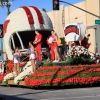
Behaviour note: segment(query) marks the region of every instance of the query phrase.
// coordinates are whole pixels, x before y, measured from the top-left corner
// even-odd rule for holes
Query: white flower
[[[72,56],[76,55],[76,52],[79,57],[82,53],[83,56],[84,54],[88,56],[89,56],[88,50],[82,46],[77,46],[75,47],[76,46],[73,47],[68,51],[67,56],[73,57]]]
[[[23,71],[29,67],[31,66],[31,61],[28,61],[26,65],[23,67],[22,71]]]
[[[10,73],[5,76],[3,81],[6,81],[11,79],[15,77],[14,76],[17,74],[15,72],[11,72],[13,73]]]
[[[96,58],[94,57],[91,59],[96,60]]]
[[[91,56],[91,59],[93,59],[93,56]]]
[[[28,66],[30,67],[26,67],[28,68],[26,69],[17,76],[14,80],[15,84],[17,84],[22,80],[28,75],[32,72],[32,66]]]
[[[100,61],[98,60],[97,61],[98,64]]]
[[[30,61],[26,63],[28,64],[25,65],[25,67],[23,67],[22,72],[14,79],[15,83],[18,83],[20,79],[21,81],[23,79],[27,76],[25,75],[29,75],[29,74],[32,70],[31,66],[31,62]],[[12,79],[17,75],[15,74],[17,73],[13,72],[11,73],[10,73],[5,76],[3,81],[6,81]]]

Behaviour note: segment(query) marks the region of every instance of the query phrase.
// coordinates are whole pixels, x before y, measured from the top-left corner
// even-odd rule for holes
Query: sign
[[[100,24],[100,20],[95,20],[95,24]]]

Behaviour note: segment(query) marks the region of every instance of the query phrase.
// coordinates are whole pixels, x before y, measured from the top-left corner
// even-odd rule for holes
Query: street
[[[48,89],[42,90],[44,89],[39,90],[38,88],[38,90],[25,88],[15,87],[0,86],[0,97],[3,97],[7,99],[5,100],[100,100],[100,87],[96,87],[82,88],[64,89]]]

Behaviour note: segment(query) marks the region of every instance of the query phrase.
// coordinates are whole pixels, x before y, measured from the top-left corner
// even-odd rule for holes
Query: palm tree
[[[7,8],[7,15],[11,14],[10,13],[10,8],[11,4],[10,0],[5,0],[0,0],[0,6],[2,7],[6,6]],[[15,1],[13,0],[11,0],[11,1]]]
[[[42,11],[47,12],[45,8],[42,8]]]

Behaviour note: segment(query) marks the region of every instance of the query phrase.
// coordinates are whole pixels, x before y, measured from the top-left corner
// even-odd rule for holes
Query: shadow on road
[[[14,96],[2,95],[0,93],[0,100],[37,100],[33,98],[34,99],[30,99],[28,98],[29,99],[23,98],[22,98]]]

